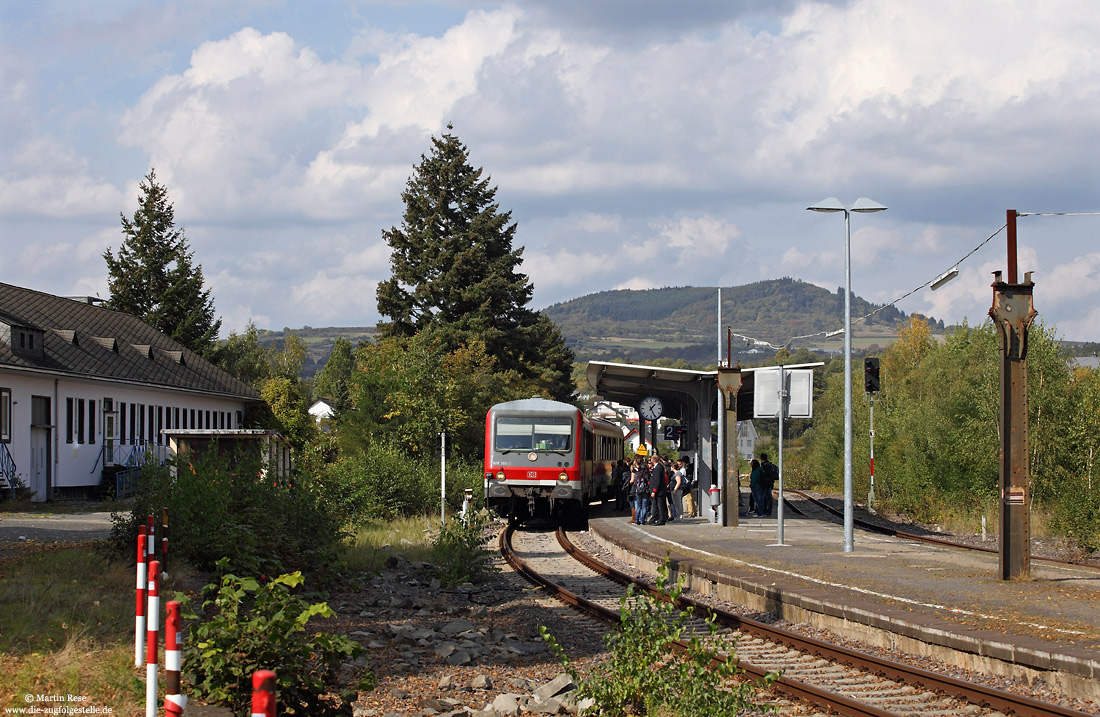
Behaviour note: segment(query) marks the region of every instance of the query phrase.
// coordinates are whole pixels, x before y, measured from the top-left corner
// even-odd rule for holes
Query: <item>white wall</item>
[[[48,460],[53,488],[75,488],[98,485],[101,477],[104,442],[104,398],[112,398],[116,412],[126,403],[126,435],[116,442],[116,450],[127,451],[140,440],[137,435],[130,441],[130,406],[142,405],[146,423],[145,436],[155,445],[164,445],[164,440],[156,432],[158,414],[161,428],[177,427],[176,408],[180,411],[180,424],[189,427],[205,427],[208,410],[211,420],[218,419],[218,427],[239,428],[237,413],[245,411],[245,403],[241,400],[106,382],[42,376],[20,372],[0,371],[0,386],[12,390],[12,441],[7,447],[16,464],[18,477],[36,493],[33,500],[47,500],[45,481],[36,484],[31,472],[35,462],[32,457],[32,396],[44,396],[50,399],[49,429],[39,429],[39,434],[49,431]],[[84,401],[84,443],[77,439],[79,401]],[[68,443],[67,399],[73,399],[73,439]],[[94,433],[89,435],[90,402],[94,401]],[[151,429],[148,423],[149,405],[154,407],[154,424]],[[201,425],[191,426],[191,410],[196,411],[196,423],[202,419]],[[118,434],[123,422],[120,417],[116,430]],[[182,413],[185,409],[188,415],[186,425]],[[227,423],[220,423],[223,414]],[[167,408],[172,412],[165,417]]]

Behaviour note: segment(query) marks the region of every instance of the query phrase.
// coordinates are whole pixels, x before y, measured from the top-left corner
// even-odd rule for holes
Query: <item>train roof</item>
[[[538,397],[516,400],[496,404],[491,410],[495,413],[504,412],[508,413],[515,412],[533,412],[546,413],[551,412],[564,413],[580,411],[577,407],[571,404]]]

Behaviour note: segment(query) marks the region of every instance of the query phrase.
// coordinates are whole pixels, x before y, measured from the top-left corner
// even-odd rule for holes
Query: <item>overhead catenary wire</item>
[[[792,337],[777,345],[740,334],[734,333],[732,335],[751,342],[756,346],[763,346],[777,350],[788,347],[794,341],[807,338],[822,337],[828,338],[845,333],[842,327],[832,331],[825,331],[804,335]],[[929,286],[940,277],[941,273],[893,300],[864,315],[853,319],[853,323],[863,321],[890,307],[894,306],[918,291]],[[1007,228],[1007,222],[986,238],[952,265],[955,269],[986,245],[990,241]],[[1019,217],[1032,216],[1098,216],[1100,212],[1023,212],[1017,211],[1015,215]]]

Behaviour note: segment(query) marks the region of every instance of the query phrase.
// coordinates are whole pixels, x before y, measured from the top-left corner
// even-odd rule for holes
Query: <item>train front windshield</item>
[[[494,450],[497,452],[526,451],[567,452],[571,450],[573,431],[573,420],[567,417],[513,417],[505,416],[497,418],[496,424]]]

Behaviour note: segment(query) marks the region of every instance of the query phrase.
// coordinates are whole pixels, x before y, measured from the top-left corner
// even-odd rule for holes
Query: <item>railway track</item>
[[[998,553],[998,549],[966,544],[931,535],[925,535],[898,530],[853,517],[853,524],[866,531],[914,542],[920,542],[939,546],[991,553]],[[827,515],[829,520],[843,520],[844,514],[826,503],[804,492],[785,488],[784,493],[794,495],[806,501]],[[1081,568],[1100,570],[1098,566],[1089,562],[1066,560],[1039,556],[1032,554],[1030,560],[1050,564],[1071,566]],[[802,510],[790,500],[785,500],[785,506],[798,515],[812,519],[820,519]]]
[[[737,640],[736,655],[747,674],[757,679],[770,672],[782,672],[772,689],[826,711],[847,715],[1084,715],[1078,711],[967,682],[831,644],[727,612],[714,609],[722,638]],[[597,618],[610,630],[618,623],[620,602],[628,585],[635,584],[635,591],[662,597],[652,588],[603,564],[573,546],[565,531],[518,531],[510,527],[500,533],[499,548],[504,557],[520,574],[560,599]],[[683,594],[678,601],[681,609],[693,608],[694,615],[706,615],[712,608]],[[687,629],[705,635],[709,631],[698,617]]]

